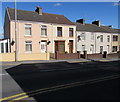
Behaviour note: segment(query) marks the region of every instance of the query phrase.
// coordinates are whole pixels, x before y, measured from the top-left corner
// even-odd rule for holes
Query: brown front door
[[[69,53],[73,53],[73,40],[70,40],[69,43]]]
[[[64,53],[65,51],[65,41],[55,41],[55,53],[57,51],[61,53]]]

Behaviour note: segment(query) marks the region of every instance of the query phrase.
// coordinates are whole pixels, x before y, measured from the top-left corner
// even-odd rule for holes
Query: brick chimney
[[[92,24],[94,24],[100,27],[100,21],[98,19],[97,21],[93,21]]]
[[[85,24],[85,20],[84,19],[80,19],[75,22],[80,23],[84,25]]]
[[[35,12],[36,12],[40,15],[42,15],[42,8],[39,6],[37,6]]]

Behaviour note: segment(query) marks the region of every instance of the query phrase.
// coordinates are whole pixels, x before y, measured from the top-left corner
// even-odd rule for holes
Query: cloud
[[[115,6],[120,6],[120,2],[116,2],[112,5]]]
[[[61,6],[63,4],[59,3],[55,3],[57,4],[54,4],[54,6]]]

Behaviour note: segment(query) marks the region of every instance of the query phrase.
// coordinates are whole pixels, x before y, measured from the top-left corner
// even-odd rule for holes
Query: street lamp
[[[16,0],[14,2],[15,15],[15,62],[19,61],[18,60],[18,51],[17,38],[17,13],[16,4]]]

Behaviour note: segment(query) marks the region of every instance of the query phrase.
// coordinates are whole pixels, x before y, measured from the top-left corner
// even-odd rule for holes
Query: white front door
[[[44,53],[46,52],[46,44],[47,46],[46,41],[42,41],[41,44],[41,52]]]
[[[109,45],[107,45],[107,53],[109,53]]]

